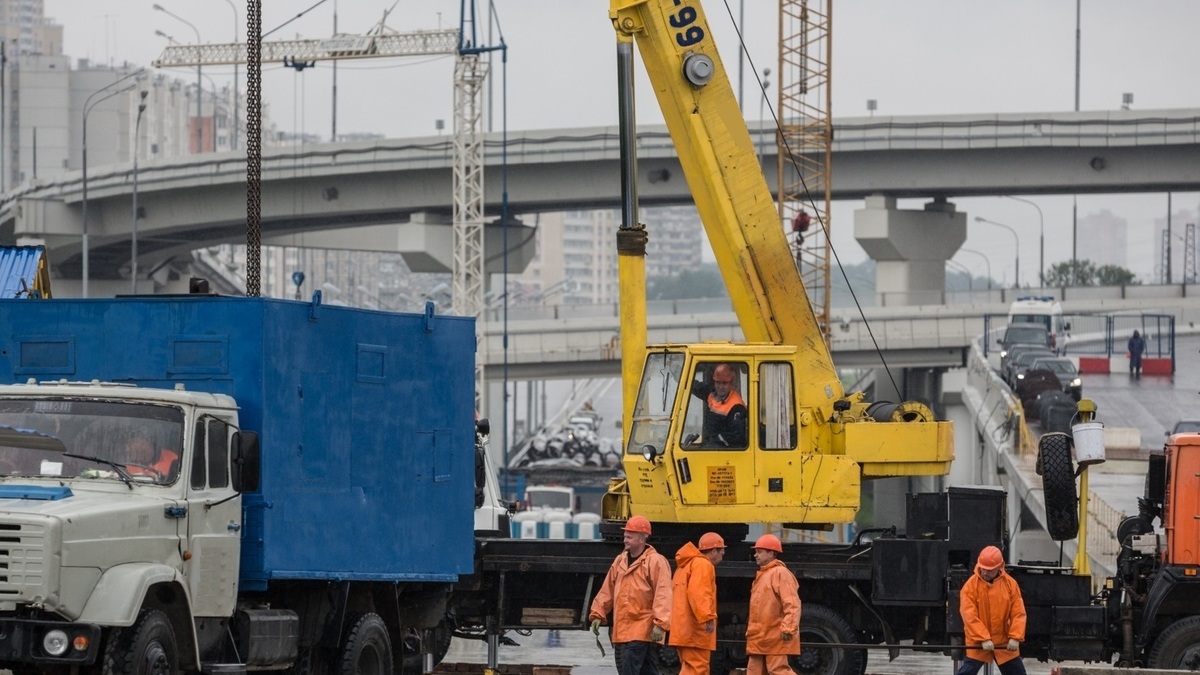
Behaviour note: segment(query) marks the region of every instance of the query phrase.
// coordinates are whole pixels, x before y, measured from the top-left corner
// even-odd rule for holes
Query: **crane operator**
[[[692,394],[704,401],[703,425],[700,441],[702,448],[745,448],[747,444],[747,427],[748,409],[736,385],[738,377],[737,369],[732,364],[720,363],[712,371],[711,383],[699,380],[692,385]]]

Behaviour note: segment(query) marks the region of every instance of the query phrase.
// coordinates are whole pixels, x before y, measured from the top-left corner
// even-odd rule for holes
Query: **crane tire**
[[[1200,616],[1190,616],[1171,623],[1162,631],[1154,642],[1149,654],[1148,667],[1166,670],[1174,669],[1192,671],[1200,670]]]
[[[1061,541],[1076,538],[1079,528],[1078,505],[1074,468],[1071,456],[1071,438],[1064,434],[1047,434],[1042,437],[1039,443],[1039,464],[1042,469],[1043,490],[1046,513],[1046,529],[1052,540]]]
[[[804,603],[799,636],[802,650],[800,656],[789,657],[790,666],[798,675],[861,675],[867,652],[862,649],[828,649],[812,646],[821,643],[857,643],[857,635],[851,624],[837,612],[825,606],[812,603]]]

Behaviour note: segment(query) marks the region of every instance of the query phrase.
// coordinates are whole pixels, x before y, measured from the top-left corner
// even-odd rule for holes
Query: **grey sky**
[[[866,99],[877,99],[879,115],[1070,111],[1074,105],[1075,2],[1066,0],[837,0],[834,7],[833,110],[835,116],[866,115]],[[508,122],[510,130],[616,124],[613,35],[604,0],[494,0],[508,49]],[[1193,0],[1085,0],[1082,4],[1081,110],[1117,110],[1124,92],[1134,93],[1134,109],[1200,107],[1200,53],[1193,33],[1200,24],[1200,3]],[[434,134],[438,118],[452,126],[452,59],[446,58],[344,62],[338,68],[338,132],[378,132],[392,137]],[[188,44],[196,40],[191,28],[151,7],[153,0],[45,0],[47,15],[65,25],[65,52],[103,62],[149,64],[167,43],[154,32],[159,29]],[[271,65],[264,74],[264,96],[280,129],[330,135],[330,66],[322,64],[302,73]],[[459,0],[337,0],[339,31],[365,33],[394,5],[387,25],[402,31],[457,26]],[[1107,208],[1130,221],[1130,267],[1145,278],[1153,269],[1152,220],[1166,216],[1166,195],[1079,198],[1080,217]],[[1033,207],[1005,199],[961,199],[958,208],[1011,225],[1020,232],[1024,282],[1036,280],[1037,218]],[[233,39],[234,12],[224,0],[157,0],[163,6],[195,24],[204,42],[225,42]],[[747,49],[757,69],[777,67],[776,1],[745,0]],[[1039,197],[1047,228],[1046,263],[1070,258],[1071,197]],[[993,277],[1012,279],[1012,235],[971,221],[966,247],[990,253]],[[736,88],[737,43],[728,12],[738,15],[738,0],[705,0],[704,6]],[[273,35],[277,38],[328,36],[332,31],[334,0],[327,2]],[[833,217],[834,241],[846,261],[866,257],[852,239],[852,213],[859,203],[838,203]],[[264,28],[270,30],[313,4],[315,0],[264,1]],[[662,123],[654,99],[644,78],[638,93],[640,122]],[[759,117],[758,85],[746,64],[746,117]],[[1200,194],[1177,194],[1173,207],[1195,214],[1200,207]],[[500,59],[494,82],[496,129],[500,129]],[[205,69],[219,84],[230,80],[232,67]],[[239,37],[244,37],[244,3],[235,0]],[[969,255],[958,258],[982,276],[983,262]],[[195,71],[183,68],[177,74],[187,80]]]

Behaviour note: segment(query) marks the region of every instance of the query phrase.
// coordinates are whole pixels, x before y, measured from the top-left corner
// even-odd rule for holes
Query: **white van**
[[[1064,320],[1061,304],[1052,296],[1020,296],[1011,304],[1008,319],[1008,324],[1021,323],[1033,323],[1044,326],[1050,334],[1052,348],[1060,354],[1064,352],[1069,338],[1070,324]]]

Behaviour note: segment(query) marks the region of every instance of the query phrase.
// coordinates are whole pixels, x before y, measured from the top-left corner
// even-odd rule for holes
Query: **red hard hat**
[[[714,532],[707,532],[700,537],[698,546],[699,550],[704,551],[715,549],[724,549],[726,546],[722,537],[718,534]]]
[[[757,539],[754,545],[754,549],[761,549],[773,551],[779,553],[783,551],[781,542],[778,537],[772,534],[764,534]]]
[[[628,519],[622,530],[640,533],[651,535],[651,525],[648,519],[643,516],[635,515]]]
[[[1005,563],[1002,553],[996,546],[986,546],[980,553],[978,559],[978,566],[984,570],[993,570],[1002,567]]]

